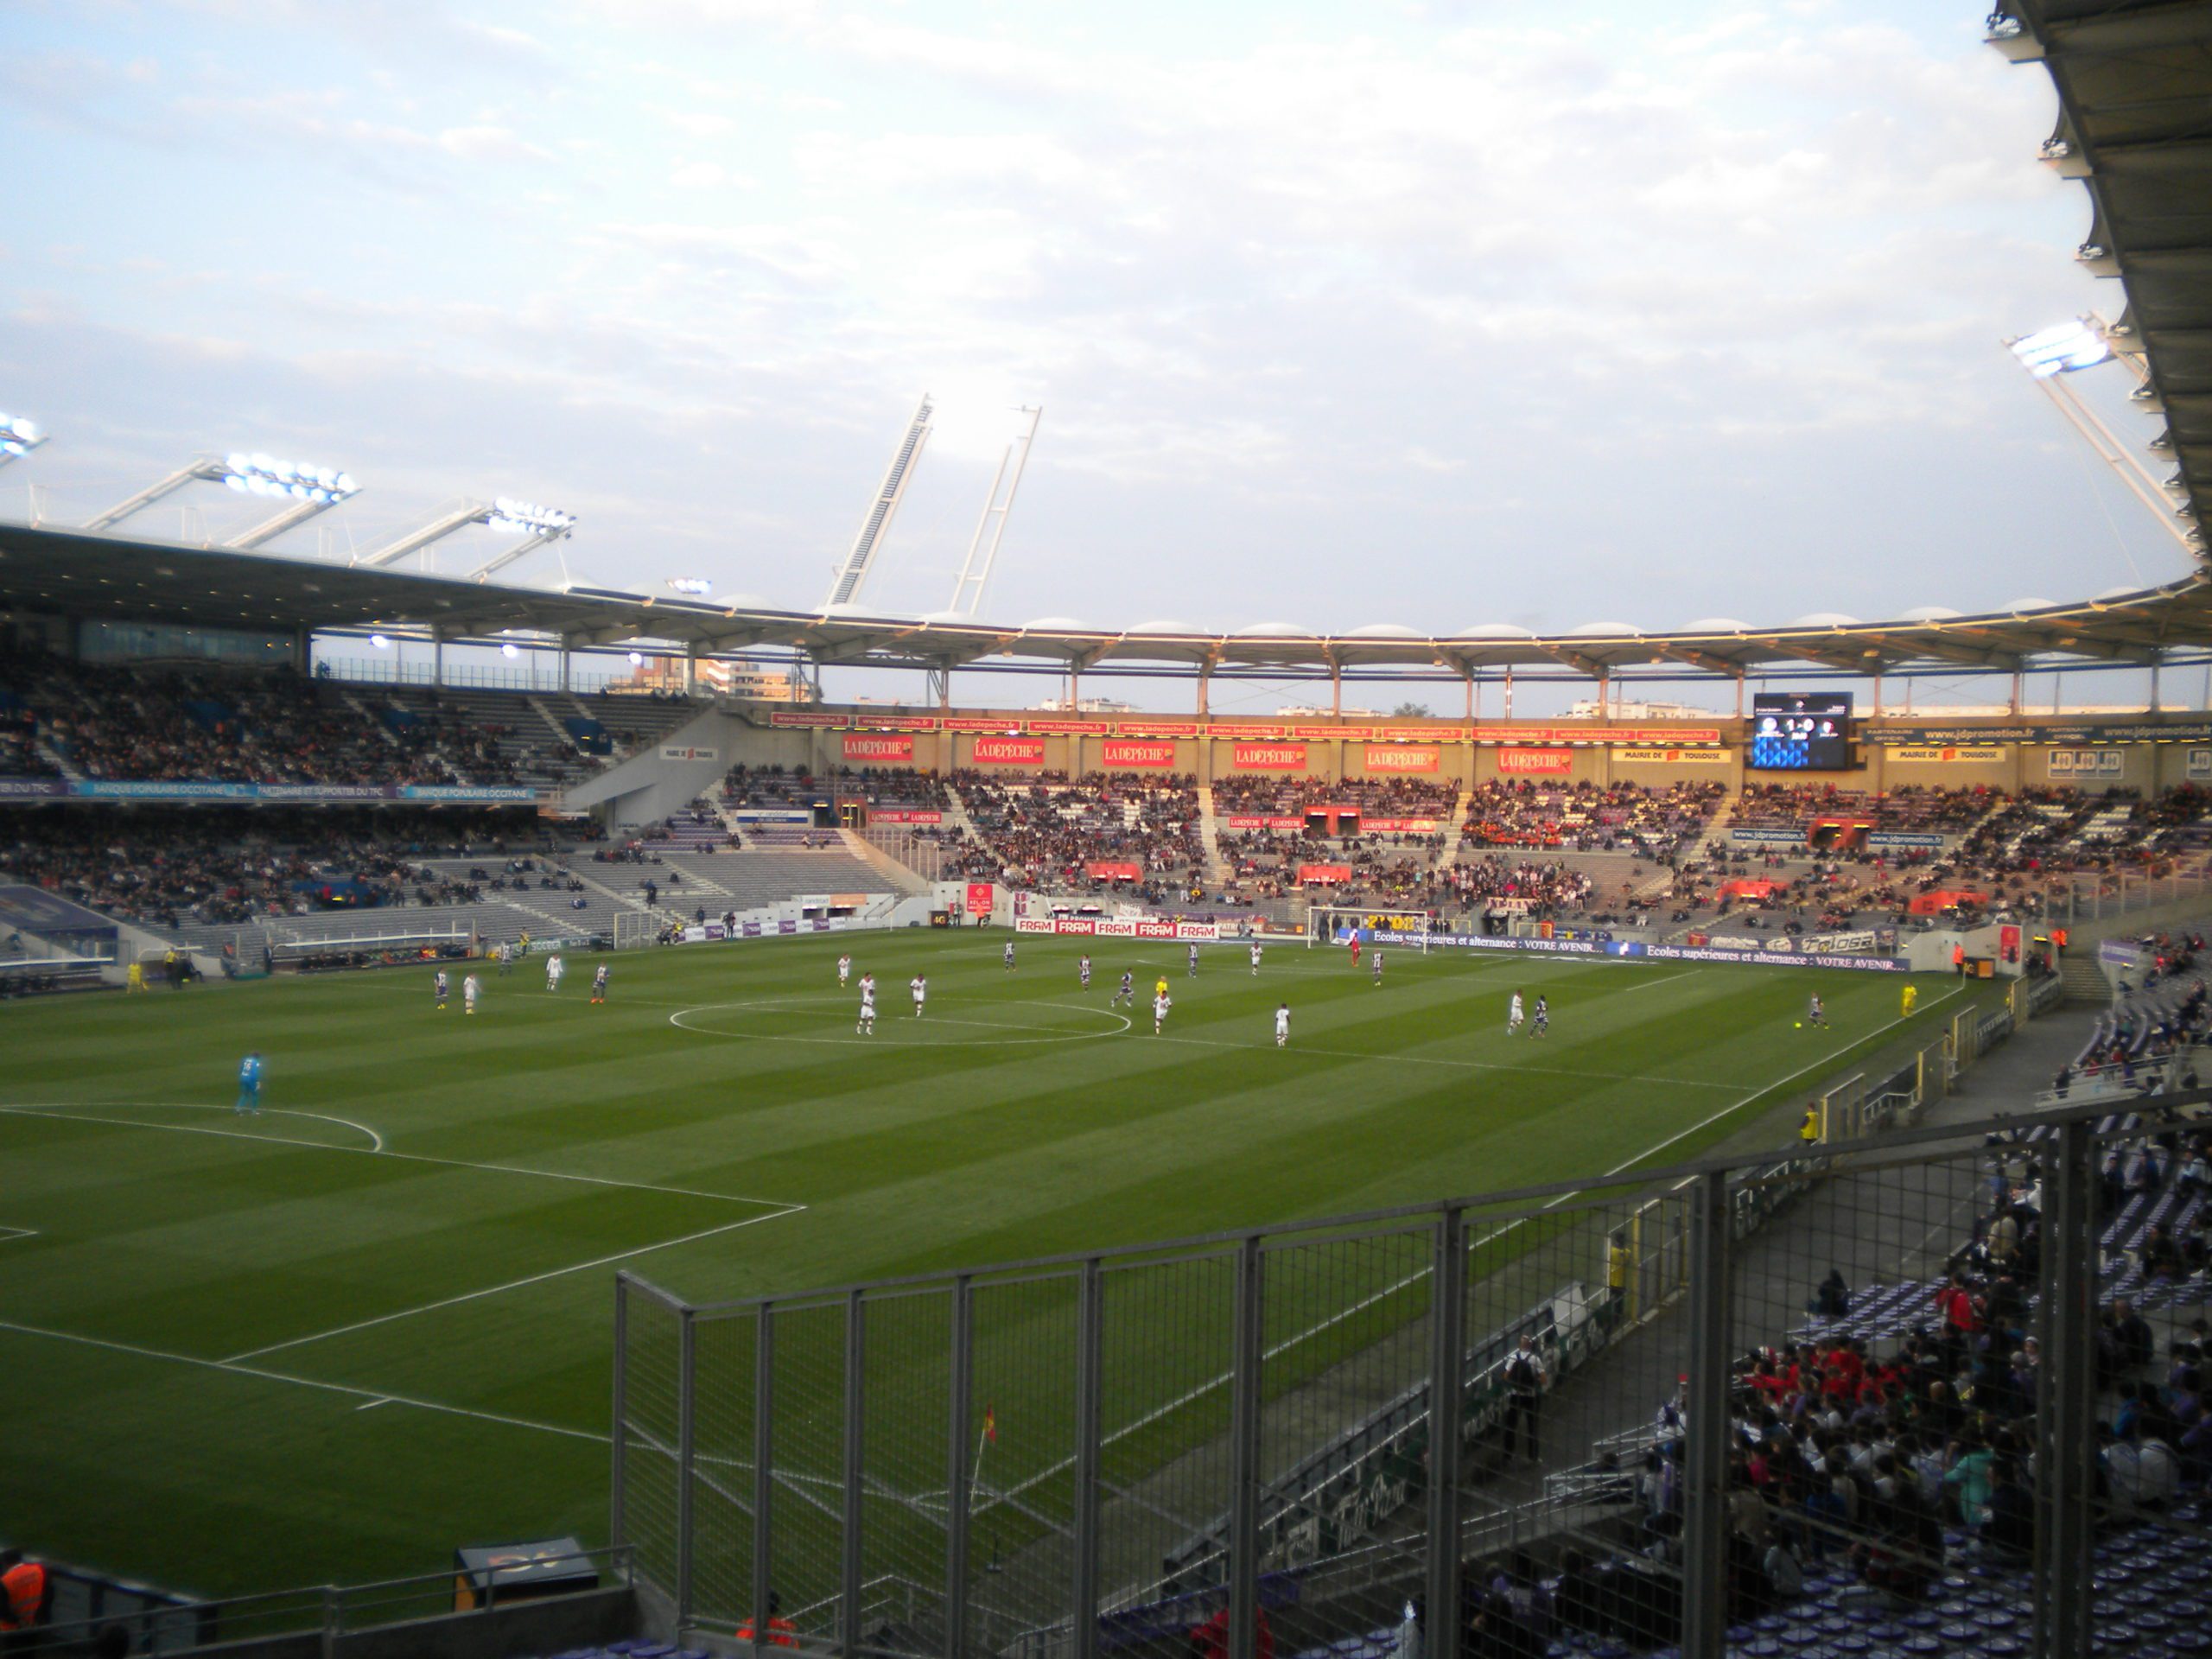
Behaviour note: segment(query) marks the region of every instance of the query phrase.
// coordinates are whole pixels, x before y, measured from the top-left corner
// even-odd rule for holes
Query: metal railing
[[[90,1652],[105,1630],[120,1628],[132,1654],[177,1654],[218,1643],[320,1633],[326,1650],[348,1632],[463,1611],[487,1615],[544,1592],[529,1575],[515,1575],[504,1592],[498,1572],[473,1580],[477,1605],[465,1609],[455,1605],[461,1580],[471,1576],[448,1567],[440,1572],[350,1585],[304,1586],[231,1598],[200,1600],[161,1598],[150,1592],[123,1599],[113,1607],[94,1605],[80,1618],[58,1605],[56,1618],[34,1629],[9,1635],[5,1651],[10,1655],[59,1656]],[[598,1588],[632,1582],[632,1551],[626,1546],[616,1545],[533,1558],[534,1569],[575,1561],[593,1566]]]

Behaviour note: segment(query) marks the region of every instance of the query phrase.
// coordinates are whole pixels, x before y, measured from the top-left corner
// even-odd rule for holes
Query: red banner
[[[1164,721],[1124,720],[1116,722],[1115,730],[1122,736],[1160,738],[1199,736],[1205,730],[1198,721]]]
[[[994,736],[978,736],[973,743],[971,759],[977,765],[1041,765],[1046,757],[1046,746],[1043,738]]]
[[[1283,738],[1286,729],[1281,723],[1236,722],[1231,721],[1209,721],[1206,734],[1213,738],[1273,740]]]
[[[956,733],[980,733],[1012,734],[1018,732],[1022,723],[1019,716],[992,717],[950,715],[942,718],[941,724],[943,730]]]
[[[1379,726],[1370,728],[1368,734],[1370,741],[1380,742],[1416,743],[1466,742],[1468,735],[1465,727],[1396,727]]]
[[[1218,821],[1232,830],[1297,830],[1305,828],[1305,820],[1298,817],[1269,816],[1239,815],[1224,817]]]
[[[1433,834],[1445,827],[1440,820],[1423,818],[1362,818],[1359,826],[1361,833],[1409,833]]]
[[[944,814],[938,810],[870,809],[869,816],[870,822],[889,823],[938,824],[944,821]]]
[[[1414,747],[1370,744],[1363,747],[1362,765],[1368,773],[1433,773],[1440,771],[1440,749],[1433,746]]]
[[[1619,744],[1693,747],[1718,745],[1722,740],[1719,728],[1567,725],[1563,726],[1481,725],[1472,728],[1472,740],[1478,744],[1557,743],[1615,745]]]
[[[842,729],[848,725],[848,717],[839,714],[794,711],[771,710],[768,721],[772,728],[791,728],[827,729]]]
[[[1351,880],[1352,873],[1350,866],[1332,864],[1304,864],[1298,867],[1297,880],[1300,884],[1334,884]]]
[[[1496,757],[1498,772],[1510,775],[1565,775],[1572,771],[1573,753],[1567,749],[1551,749],[1500,747]]]
[[[994,908],[994,884],[989,882],[971,882],[967,884],[966,910],[969,916],[988,916]]]
[[[1237,770],[1283,771],[1305,771],[1306,765],[1306,747],[1302,742],[1283,743],[1240,742],[1232,745],[1233,767]]]
[[[1137,741],[1117,739],[1107,741],[1103,747],[1103,765],[1107,769],[1168,768],[1173,766],[1175,758],[1175,744],[1171,741]]]
[[[1137,880],[1141,878],[1141,868],[1135,862],[1111,861],[1093,861],[1086,865],[1087,874],[1093,879],[1103,880]]]
[[[1024,731],[1033,734],[1056,735],[1103,735],[1113,728],[1104,722],[1081,719],[1060,718],[1026,718],[1022,723]]]
[[[933,732],[938,728],[938,717],[918,715],[875,715],[861,714],[851,717],[853,729],[886,731]]]
[[[1296,739],[1319,741],[1366,741],[1372,734],[1372,728],[1365,725],[1348,726],[1325,726],[1298,725],[1289,728],[1287,734]]]
[[[893,761],[911,763],[914,758],[914,739],[910,736],[849,734],[842,738],[842,755],[847,761],[877,762]]]

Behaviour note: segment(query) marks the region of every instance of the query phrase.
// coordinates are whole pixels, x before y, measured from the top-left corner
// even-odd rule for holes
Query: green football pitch
[[[1255,979],[1240,946],[1211,947],[1192,978],[1179,945],[1091,940],[1092,984],[1077,984],[1078,940],[1023,937],[1015,972],[1001,967],[1002,934],[906,931],[700,947],[616,957],[609,1003],[587,1007],[589,957],[550,995],[537,962],[485,976],[480,1012],[434,1011],[428,967],[0,1007],[0,1363],[11,1427],[0,1445],[7,1535],[45,1554],[205,1594],[437,1570],[457,1543],[607,1530],[612,1278],[622,1265],[698,1301],[1169,1237],[1678,1161],[1770,1113],[1781,1139],[1806,1088],[1967,1006],[1956,981],[1928,981],[1909,1023],[1892,976],[1390,951],[1382,986],[1338,952],[1274,943]],[[856,994],[836,984],[841,949],[880,983],[877,1033],[855,1034]],[[1505,1000],[1515,988],[1550,999],[1548,1039],[1504,1033]],[[262,1115],[233,1115],[237,1065],[249,1049],[268,1062]],[[1149,987],[1164,975],[1174,1000],[1164,1036],[1153,1034]],[[1810,993],[1826,998],[1833,1030],[1796,1028]],[[1137,976],[1137,1009],[1109,1006],[1123,970]],[[912,1018],[907,982],[928,975],[927,1015]],[[1276,1004],[1292,1008],[1290,1046],[1274,1045]]]

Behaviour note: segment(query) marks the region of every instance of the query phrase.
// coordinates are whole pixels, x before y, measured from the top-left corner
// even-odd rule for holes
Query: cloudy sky
[[[2178,550],[2069,435],[1998,340],[2120,297],[2074,268],[2086,199],[2033,161],[2055,107],[2047,79],[1982,47],[1980,0],[1573,4],[1573,0],[1122,0],[1112,7],[973,0],[579,0],[443,7],[419,0],[15,0],[0,13],[0,123],[11,209],[0,226],[0,406],[41,417],[55,441],[0,479],[0,511],[80,517],[198,451],[245,447],[350,467],[365,493],[289,550],[363,548],[463,494],[515,493],[575,511],[574,575],[632,587],[688,575],[785,605],[817,604],[916,397],[936,394],[942,425],[868,598],[898,611],[942,607],[1019,404],[1046,411],[986,614],[1199,624],[1637,626],[2068,597],[2179,572]],[[199,490],[146,520],[152,531],[226,534],[237,500]]]

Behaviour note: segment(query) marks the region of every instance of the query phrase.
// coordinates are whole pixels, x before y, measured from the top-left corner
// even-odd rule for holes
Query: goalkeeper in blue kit
[[[257,1052],[251,1052],[241,1061],[238,1071],[238,1093],[234,1111],[241,1115],[259,1115],[264,1062]]]

